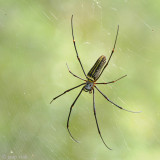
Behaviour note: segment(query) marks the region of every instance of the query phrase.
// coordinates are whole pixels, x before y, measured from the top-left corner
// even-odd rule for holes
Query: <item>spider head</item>
[[[94,85],[94,82],[87,81],[85,87],[84,85],[84,89],[82,89],[86,92],[90,92],[90,94],[92,90]]]

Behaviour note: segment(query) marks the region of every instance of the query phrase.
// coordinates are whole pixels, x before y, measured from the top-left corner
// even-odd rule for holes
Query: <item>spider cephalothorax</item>
[[[94,82],[90,81],[87,81],[83,89],[86,93],[87,92],[92,93],[92,90],[94,86]]]
[[[101,134],[98,123],[96,114],[95,103],[94,88],[96,88],[103,96],[106,99],[111,103],[120,109],[130,112],[135,113],[140,113],[138,112],[130,111],[123,108],[113,102],[105,95],[100,91],[96,85],[103,84],[108,84],[113,83],[127,76],[128,75],[125,75],[121,77],[116,80],[105,83],[96,83],[96,82],[100,77],[104,70],[108,65],[111,58],[114,52],[116,44],[119,29],[119,25],[118,27],[116,36],[113,48],[108,60],[106,64],[106,57],[102,55],[103,56],[100,56],[94,65],[88,73],[86,76],[86,74],[80,59],[78,53],[76,46],[75,40],[74,37],[73,28],[73,24],[72,19],[73,21],[73,16],[72,14],[71,20],[71,24],[73,41],[74,47],[76,52],[77,58],[80,64],[86,79],[84,79],[72,73],[67,65],[69,72],[74,76],[84,81],[86,83],[83,83],[65,91],[65,92],[52,99],[51,104],[53,100],[54,100],[66,93],[72,90],[81,86],[83,86],[80,91],[78,95],[72,104],[70,108],[70,111],[68,117],[67,124],[67,128],[70,135],[75,142],[78,142],[72,135],[69,129],[69,121],[72,109],[75,103],[83,91],[87,92],[92,93],[93,90],[93,106],[94,114],[98,131],[101,138],[106,147],[111,150],[112,149],[108,147],[104,141]]]

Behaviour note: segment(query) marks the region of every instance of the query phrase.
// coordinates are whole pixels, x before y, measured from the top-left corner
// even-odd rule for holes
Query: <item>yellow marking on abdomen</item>
[[[94,65],[88,73],[87,76],[88,80],[95,81],[98,79],[101,72],[106,61],[106,57],[103,55],[101,56],[100,56]]]

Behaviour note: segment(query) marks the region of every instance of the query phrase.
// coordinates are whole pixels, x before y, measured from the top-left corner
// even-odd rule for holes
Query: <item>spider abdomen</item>
[[[95,81],[98,79],[103,68],[106,61],[106,57],[103,55],[101,56],[100,56],[94,65],[90,70],[87,75],[88,80]]]

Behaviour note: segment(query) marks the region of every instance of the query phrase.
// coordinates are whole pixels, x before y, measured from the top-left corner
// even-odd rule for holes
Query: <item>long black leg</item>
[[[81,80],[85,81],[87,80],[83,79],[80,77],[72,73],[67,64],[68,63],[66,63],[68,70],[71,74],[77,78],[81,79]]]
[[[78,53],[76,46],[75,39],[74,38],[73,25],[73,21],[72,23],[73,19],[73,15],[72,14],[71,20],[71,24],[72,34],[74,47],[76,52],[77,58],[80,64],[82,69],[85,76],[86,77],[87,77],[83,67],[80,59]]]
[[[72,90],[81,86],[85,84],[86,83],[83,83],[79,85],[67,90],[61,94],[52,99],[52,102],[51,100],[50,104],[56,99],[66,93]]]
[[[112,150],[112,149],[108,147],[102,137],[99,127],[96,114],[95,102],[94,89],[93,90],[93,109],[95,118],[98,131],[99,134],[104,144],[108,149]]]
[[[116,80],[110,82],[104,83],[94,83],[97,84],[108,84],[113,83],[127,76],[128,75],[125,75],[121,77]]]
[[[110,100],[109,100],[107,96],[105,96],[95,85],[95,87],[107,100],[114,105],[120,109],[130,112],[135,113],[140,113],[142,111],[138,111],[138,112],[128,110],[121,107]]]
[[[112,51],[108,60],[102,71],[99,76],[100,77],[104,70],[108,65],[111,58],[114,52],[117,40],[119,30],[119,26],[118,24],[117,32],[114,44]]]
[[[67,124],[67,128],[69,133],[71,137],[75,142],[79,143],[72,135],[69,129],[69,121],[72,109],[75,103],[79,97],[83,90],[83,87],[80,92],[74,101],[70,108],[70,111],[68,117]]]

